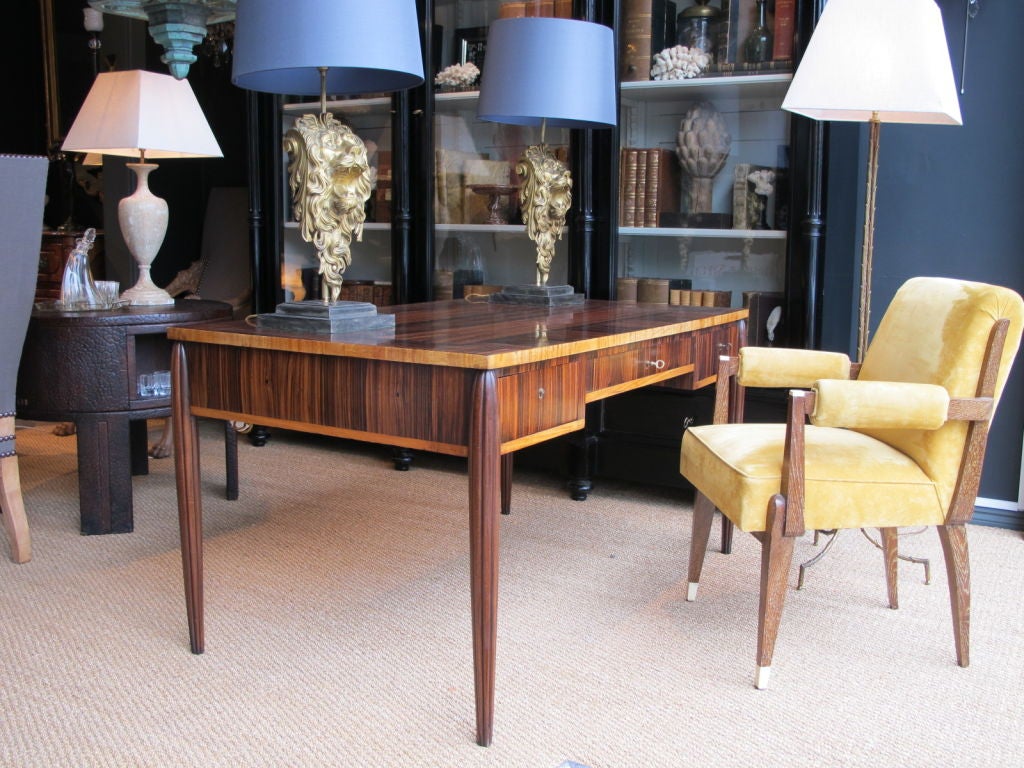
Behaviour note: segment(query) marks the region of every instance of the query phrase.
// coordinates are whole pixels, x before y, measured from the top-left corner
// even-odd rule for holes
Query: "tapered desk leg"
[[[204,649],[203,600],[203,552],[198,433],[195,419],[190,412],[187,360],[183,343],[175,342],[172,347],[171,365],[172,383],[172,424],[175,447],[175,468],[179,516],[182,558],[186,603],[191,649],[193,653],[200,654]]]
[[[488,747],[492,739],[496,649],[499,523],[501,468],[497,391],[495,373],[486,371],[480,373],[474,384],[470,425],[469,456],[469,511],[472,618],[475,695],[477,726],[477,744]]]
[[[514,457],[514,453],[508,453],[501,456],[501,514],[506,515],[510,514],[512,478]]]

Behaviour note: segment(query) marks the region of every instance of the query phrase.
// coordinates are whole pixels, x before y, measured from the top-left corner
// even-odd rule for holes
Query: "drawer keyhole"
[[[538,388],[537,393],[538,399],[543,399],[546,393],[545,392],[545,388],[542,387]]]

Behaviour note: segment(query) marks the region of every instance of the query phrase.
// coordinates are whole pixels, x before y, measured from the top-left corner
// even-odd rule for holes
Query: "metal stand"
[[[838,536],[839,529],[831,529],[814,531],[813,545],[817,545],[820,533],[830,536],[822,550],[808,560],[800,564],[799,568],[797,590],[804,588],[805,571],[824,558],[834,544]],[[908,562],[923,565],[925,573],[925,584],[930,586],[931,580],[930,561],[926,558],[919,558],[907,555],[897,554],[898,559]],[[866,529],[860,529],[864,536],[877,548],[881,550],[883,546],[868,535]]]

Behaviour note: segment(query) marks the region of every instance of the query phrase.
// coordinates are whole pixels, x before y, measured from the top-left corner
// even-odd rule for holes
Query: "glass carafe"
[[[83,237],[78,239],[71,255],[68,260],[63,273],[61,289],[61,307],[67,310],[97,308],[103,308],[105,304],[96,287],[89,264],[89,254],[95,239],[95,228],[89,228],[84,232]]]

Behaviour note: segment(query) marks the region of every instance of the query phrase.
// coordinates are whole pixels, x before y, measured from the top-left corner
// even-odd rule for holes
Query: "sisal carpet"
[[[881,554],[858,533],[847,533],[809,576],[805,590],[788,592],[770,691],[753,690],[759,548],[751,537],[737,534],[733,555],[709,552],[698,602],[685,603],[690,505],[676,494],[602,482],[585,503],[571,502],[554,477],[522,472],[515,481],[512,517],[503,518],[494,746],[475,746],[464,463],[420,454],[411,473],[394,472],[388,449],[278,432],[263,449],[240,440],[241,500],[224,501],[222,443],[217,426],[203,425],[207,650],[201,657],[189,654],[182,592],[172,459],[151,461],[151,474],[135,479],[135,533],[85,538],[78,534],[75,438],[55,438],[48,424],[34,424],[17,432],[22,479],[33,534],[34,560],[21,567],[0,556],[0,766],[370,767],[667,768],[698,766],[1019,766],[1024,749],[1021,692],[1024,675],[1024,538],[1016,532],[972,526],[973,603],[972,667],[956,667],[943,564],[935,532],[906,538],[903,549],[933,559],[933,584],[924,585],[920,566],[901,564],[901,609],[887,610]],[[797,544],[798,561],[817,552],[809,536]]]

